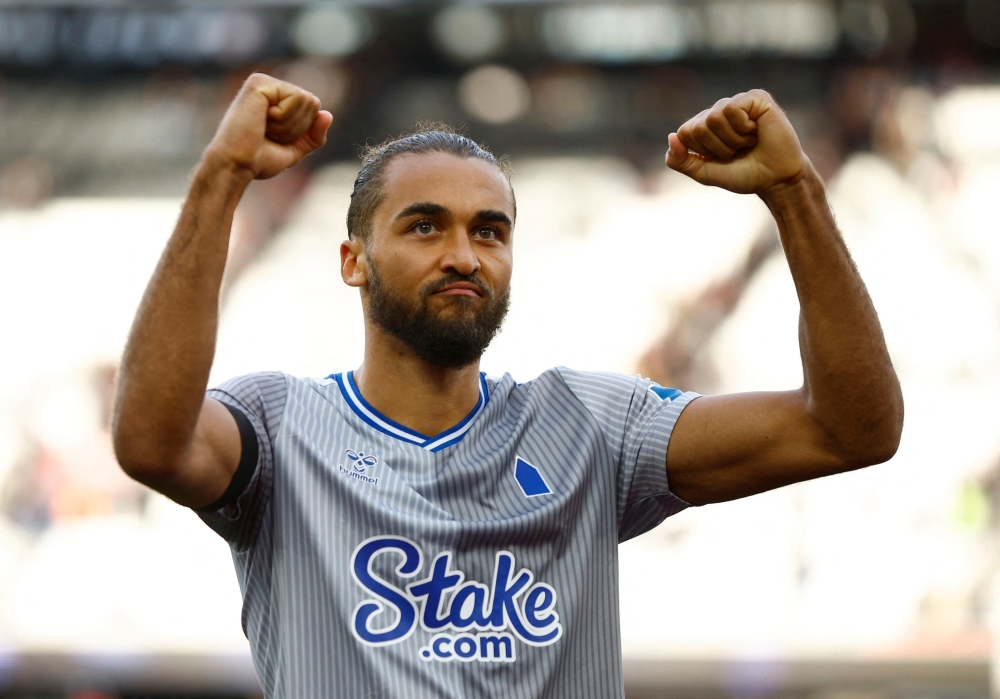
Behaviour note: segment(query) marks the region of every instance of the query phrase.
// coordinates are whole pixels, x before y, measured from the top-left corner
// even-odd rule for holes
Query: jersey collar
[[[475,407],[459,423],[437,435],[429,437],[404,426],[384,416],[364,399],[356,385],[351,371],[328,376],[336,381],[348,405],[368,425],[388,435],[435,453],[460,441],[471,427],[474,419],[481,412],[488,402],[489,396],[484,373],[480,374],[479,399]]]

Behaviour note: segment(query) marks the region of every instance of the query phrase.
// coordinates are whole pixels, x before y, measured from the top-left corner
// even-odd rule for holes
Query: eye
[[[490,227],[485,227],[476,230],[473,234],[476,238],[483,240],[498,240],[500,237],[500,233],[496,228]]]
[[[410,229],[421,235],[430,235],[436,230],[434,222],[429,221],[419,221]]]

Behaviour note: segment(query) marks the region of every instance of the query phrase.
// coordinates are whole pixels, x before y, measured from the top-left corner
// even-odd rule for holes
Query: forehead
[[[416,202],[428,202],[444,206],[458,216],[469,215],[487,209],[504,211],[514,220],[514,204],[512,190],[503,173],[493,164],[475,157],[460,157],[449,153],[434,152],[418,154],[405,154],[392,159],[383,176],[382,193],[383,199],[376,216],[389,216]]]

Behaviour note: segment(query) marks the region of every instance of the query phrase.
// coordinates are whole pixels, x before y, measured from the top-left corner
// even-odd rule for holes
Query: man
[[[896,450],[903,420],[901,395],[871,302],[837,231],[823,189],[783,112],[766,92],[754,91],[720,101],[669,136],[668,165],[703,183],[763,197],[777,221],[801,305],[800,340],[805,381],[801,390],[698,398],[633,377],[553,369],[524,384],[480,375],[478,361],[507,311],[516,202],[502,163],[467,138],[442,131],[423,132],[384,145],[368,155],[356,182],[341,254],[343,280],[360,290],[365,319],[365,360],[356,370],[316,380],[265,372],[237,378],[205,394],[216,338],[218,298],[233,211],[250,180],[274,176],[323,144],[332,117],[304,90],[260,74],[248,78],[199,163],[180,218],[138,310],[120,371],[114,434],[118,459],[128,474],[198,512],[230,543],[244,600],[243,621],[266,697],[621,697],[616,545],[689,505],[718,502],[887,460]],[[626,240],[608,254],[608,284],[619,283],[617,271],[643,269],[649,261]],[[537,299],[558,313],[561,299]]]

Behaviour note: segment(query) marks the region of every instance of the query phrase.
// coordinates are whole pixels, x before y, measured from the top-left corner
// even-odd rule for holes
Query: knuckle
[[[678,131],[682,130],[686,130],[690,131],[695,125],[701,121],[706,111],[702,111],[687,119]]]
[[[722,111],[712,111],[706,118],[706,123],[710,126],[716,128],[722,127],[728,123]]]

